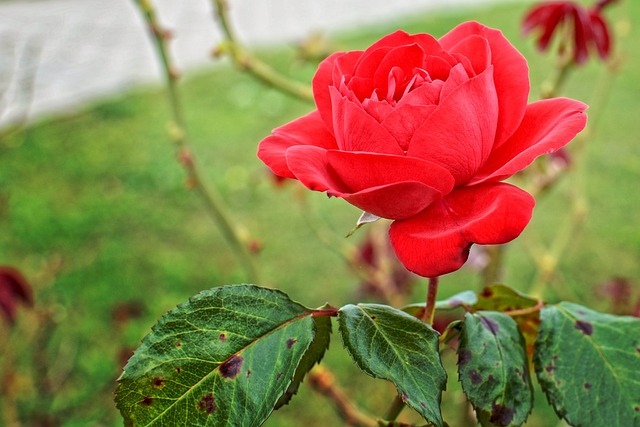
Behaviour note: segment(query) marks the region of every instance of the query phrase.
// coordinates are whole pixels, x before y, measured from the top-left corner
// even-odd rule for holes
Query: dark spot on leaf
[[[297,342],[297,339],[291,338],[287,340],[286,344],[288,349],[291,349],[293,345]]]
[[[471,370],[469,373],[469,377],[472,383],[474,384],[478,384],[482,382],[483,380],[481,375],[475,370]]]
[[[181,373],[181,368],[180,367],[176,367],[176,369],[175,369],[177,373]]]
[[[580,330],[583,334],[588,335],[592,335],[593,331],[593,327],[591,323],[585,321],[579,320],[577,320],[574,325],[576,329]]]
[[[549,373],[550,373],[556,369],[556,367],[550,363],[545,367],[545,370]]]
[[[181,347],[181,345],[182,345],[180,341],[177,341],[175,344],[176,347]]]
[[[463,349],[459,352],[458,357],[458,365],[462,367],[466,365],[472,358],[472,352],[466,349]]]
[[[589,383],[585,382],[584,384],[584,388],[588,390],[593,386]]]
[[[484,327],[488,330],[494,335],[498,335],[497,334],[499,330],[499,326],[498,323],[494,321],[494,320],[487,317],[480,316],[480,320]]]
[[[219,340],[222,342],[226,341],[226,335],[225,333],[221,333],[219,336]]]
[[[219,371],[222,377],[229,379],[235,378],[239,373],[243,362],[243,358],[238,355],[234,355],[228,359],[219,367]]]
[[[482,293],[482,296],[486,298],[491,298],[493,295],[493,291],[491,289],[487,288],[485,288]]]
[[[425,402],[424,402],[420,402],[421,407],[425,408],[426,410],[427,406]]]
[[[249,378],[252,373],[252,371],[250,370],[248,370],[246,375],[248,379],[248,376]]]
[[[588,314],[585,311],[581,310],[577,310],[577,313],[582,316],[586,316]]]
[[[494,381],[494,379],[495,379],[493,375],[489,375],[488,377],[488,381]]]
[[[634,405],[634,411],[639,412],[640,412],[640,406],[636,405],[635,407]]]
[[[499,426],[506,426],[510,425],[513,419],[515,410],[513,408],[509,408],[501,404],[494,403],[492,405],[492,409],[490,418],[490,422],[491,422]]]
[[[406,392],[403,392],[401,398],[402,396],[402,401],[405,402],[409,399],[409,398]]]
[[[140,404],[147,406],[151,406],[153,402],[153,398],[149,396],[146,396],[141,402],[140,400]]]
[[[211,414],[218,408],[215,404],[215,399],[212,392],[208,394],[204,395],[198,402],[198,409],[202,411],[206,411],[207,414]]]
[[[371,316],[371,319],[374,320],[376,319],[376,316]]]
[[[280,380],[281,376],[282,377],[283,374],[284,373],[280,372],[277,374],[276,381]]]
[[[640,347],[639,347],[637,348],[636,349],[636,350],[639,354],[640,352]]]
[[[556,355],[553,355],[552,360],[558,360],[558,357],[560,356]]]
[[[162,388],[164,385],[165,380],[159,377],[155,377],[152,381],[152,385],[155,387],[160,388]]]

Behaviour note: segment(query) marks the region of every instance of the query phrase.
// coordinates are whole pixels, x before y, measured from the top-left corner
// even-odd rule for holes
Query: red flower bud
[[[564,53],[565,49],[572,48],[573,61],[578,64],[582,64],[588,59],[590,50],[595,50],[602,59],[608,58],[611,50],[611,37],[607,22],[601,14],[602,8],[616,0],[601,0],[591,9],[587,9],[582,6],[571,1],[558,1],[542,3],[535,6],[527,13],[523,21],[522,30],[526,35],[533,31],[538,31],[537,44],[538,48],[543,51],[547,50],[554,35],[560,36],[560,54]]]

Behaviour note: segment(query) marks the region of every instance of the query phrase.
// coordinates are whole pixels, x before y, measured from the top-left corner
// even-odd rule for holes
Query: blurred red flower
[[[611,37],[608,25],[601,12],[603,8],[618,0],[599,0],[595,6],[589,9],[572,1],[559,1],[547,2],[535,5],[525,16],[522,26],[523,31],[526,35],[536,29],[539,33],[537,43],[538,48],[543,51],[547,50],[554,34],[560,33],[560,53],[564,55],[565,49],[572,48],[573,61],[578,64],[582,64],[588,59],[590,49],[594,49],[602,59],[608,58],[611,50]]]
[[[0,310],[9,324],[13,324],[16,316],[17,305],[19,301],[28,306],[32,306],[33,302],[32,290],[30,285],[21,273],[17,269],[6,266],[0,266]]]

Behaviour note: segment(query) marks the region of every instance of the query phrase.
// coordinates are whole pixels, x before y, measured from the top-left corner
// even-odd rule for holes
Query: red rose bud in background
[[[608,58],[611,50],[611,38],[608,25],[601,12],[604,7],[616,0],[601,0],[593,8],[588,9],[572,1],[562,1],[541,3],[533,7],[526,15],[521,28],[526,35],[535,30],[538,34],[537,45],[540,50],[544,51],[548,49],[551,41],[556,33],[559,39],[560,55],[564,54],[565,49],[572,49],[572,58],[575,63],[582,64],[588,59],[590,50],[595,50],[602,59]]]
[[[33,305],[33,299],[31,286],[20,272],[14,268],[6,266],[0,266],[0,311],[10,325],[14,323],[17,312],[17,307],[20,302],[29,307]]]
[[[554,98],[527,104],[530,85],[526,60],[499,31],[474,22],[459,25],[438,40],[427,34],[412,35],[399,31],[384,37],[365,50],[335,53],[321,62],[313,80],[316,110],[277,129],[259,144],[258,157],[278,175],[298,180],[308,188],[341,198],[370,214],[393,220],[389,233],[395,253],[407,269],[425,277],[434,277],[457,270],[466,262],[471,244],[503,244],[517,237],[529,222],[535,202],[527,192],[502,181],[525,168],[539,156],[556,151],[569,142],[586,125],[585,104],[568,98]]]

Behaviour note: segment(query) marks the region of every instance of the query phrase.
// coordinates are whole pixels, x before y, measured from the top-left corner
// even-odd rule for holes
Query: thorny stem
[[[166,79],[166,87],[173,120],[172,126],[169,130],[170,135],[178,149],[180,162],[186,170],[188,176],[187,183],[197,191],[203,199],[208,210],[226,240],[243,266],[249,280],[255,283],[259,281],[256,267],[247,246],[243,243],[232,223],[231,217],[226,211],[222,198],[213,186],[207,186],[193,158],[187,143],[186,128],[177,86],[179,75],[172,63],[167,48],[168,33],[160,27],[153,7],[150,0],[135,0],[152,32],[154,43],[161,60],[162,66]]]
[[[541,99],[546,99],[554,97],[560,90],[565,83],[571,71],[575,65],[571,56],[569,55],[560,59],[560,64],[554,79],[549,85],[541,87]],[[504,245],[493,247],[487,251],[489,258],[489,263],[483,272],[483,284],[486,286],[498,280],[500,273],[500,269],[503,263],[504,255]],[[552,185],[556,182],[559,176],[555,176],[553,180],[547,183],[544,187],[531,192],[538,193],[549,190]],[[535,198],[538,194],[532,194]],[[539,266],[541,264],[537,262]]]
[[[308,86],[293,80],[280,74],[268,65],[246,51],[237,40],[230,24],[228,13],[228,5],[226,0],[212,0],[215,13],[225,38],[222,48],[229,53],[232,60],[238,68],[251,74],[259,80],[268,85],[308,102],[313,102],[314,100],[312,89]]]
[[[574,185],[572,185],[572,207],[570,216],[566,219],[566,224],[561,228],[550,248],[539,252],[535,259],[538,267],[536,278],[528,293],[534,296],[542,297],[545,289],[553,282],[557,274],[558,261],[577,233],[584,222],[587,211],[587,202],[584,197],[585,189],[585,152],[586,140],[593,134],[598,120],[601,116],[602,109],[610,92],[610,87],[616,72],[620,66],[619,61],[610,61],[606,72],[610,75],[598,80],[598,84],[594,91],[593,100],[590,104],[589,125],[588,129],[573,142],[572,147],[573,163],[577,165],[573,173]],[[571,62],[567,61],[559,74],[555,90],[551,92],[551,96],[557,94],[557,89],[566,77],[567,72],[570,68]],[[538,189],[538,193],[542,193],[557,181],[557,177],[545,187]]]
[[[326,397],[333,403],[337,412],[347,425],[355,427],[377,427],[378,425],[374,418],[361,412],[349,399],[347,395],[336,382],[332,373],[327,369],[318,364],[308,375],[308,382],[313,390]]]

